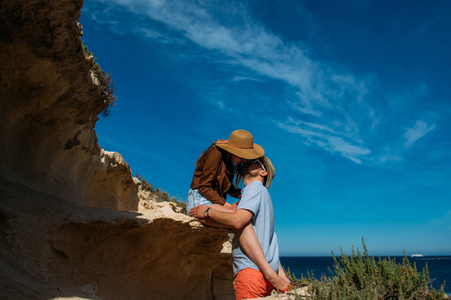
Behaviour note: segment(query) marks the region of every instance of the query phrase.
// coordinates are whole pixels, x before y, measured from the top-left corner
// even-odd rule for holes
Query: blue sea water
[[[291,273],[295,274],[296,278],[301,278],[302,275],[307,278],[307,269],[315,278],[319,279],[323,275],[331,277],[335,274],[331,273],[334,271],[333,257],[280,257],[282,265],[285,269],[289,268]],[[451,294],[451,256],[426,256],[424,257],[408,257],[409,261],[412,265],[415,263],[418,271],[422,271],[427,264],[429,271],[430,277],[432,281],[432,286],[438,290],[445,280],[446,282],[444,289],[446,294]],[[397,263],[402,263],[403,257],[393,256],[391,258],[395,258]]]

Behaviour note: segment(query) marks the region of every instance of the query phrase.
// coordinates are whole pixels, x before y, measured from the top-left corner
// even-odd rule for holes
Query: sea
[[[315,278],[319,279],[324,275],[332,278],[334,269],[333,257],[304,257],[282,256],[280,258],[282,266],[287,270],[289,267],[290,272],[294,274],[296,278],[300,279],[302,276],[307,277],[307,270]],[[451,295],[451,256],[424,256],[422,257],[408,257],[410,264],[415,263],[418,271],[421,272],[426,265],[427,264],[433,287],[438,290],[440,288],[444,281],[446,281],[444,289],[446,294]],[[402,263],[403,257],[401,256],[390,256],[391,259],[395,258],[397,263]],[[379,257],[375,257],[377,262],[378,258]]]

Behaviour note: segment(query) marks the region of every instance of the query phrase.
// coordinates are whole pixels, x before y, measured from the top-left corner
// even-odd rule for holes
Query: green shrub
[[[102,106],[105,106],[105,108],[102,112],[102,117],[108,117],[110,113],[110,108],[115,105],[116,101],[115,90],[113,81],[110,74],[105,71],[101,69],[100,65],[97,63],[95,58],[93,58],[93,52],[90,52],[84,42],[82,42],[82,47],[84,52],[86,56],[92,58],[92,71],[98,80],[101,93],[103,100]]]
[[[170,198],[170,197],[168,193],[169,192],[163,191],[159,188],[155,189],[154,185],[151,184],[141,176],[138,174],[134,175],[139,181],[140,179],[139,189],[148,191],[151,195],[151,199],[153,199],[158,202],[163,202],[163,201],[176,203],[177,207],[181,208],[180,213],[187,214],[186,207],[186,203],[179,201],[174,197]]]
[[[162,197],[163,201],[169,201],[169,194],[166,192],[162,192],[161,195],[161,199]]]
[[[301,277],[301,280],[296,279],[291,273],[290,275],[295,285],[303,285],[308,284],[308,294],[311,296],[296,296],[296,299],[319,299],[342,300],[391,299],[443,299],[444,295],[443,284],[440,290],[436,290],[432,287],[427,266],[423,269],[423,272],[418,272],[415,264],[411,265],[404,251],[404,257],[402,263],[398,264],[395,259],[387,258],[382,259],[380,256],[377,260],[373,257],[369,255],[365,244],[362,237],[362,242],[364,251],[363,256],[357,247],[357,254],[352,247],[352,255],[349,257],[343,253],[341,248],[341,257],[336,257],[332,250],[332,254],[334,261],[334,276],[330,277],[323,276],[320,280],[315,279],[309,272],[307,278]]]
[[[154,186],[149,183],[149,182],[144,179],[141,180],[142,189],[145,190],[150,191],[148,192],[153,192],[154,190]]]

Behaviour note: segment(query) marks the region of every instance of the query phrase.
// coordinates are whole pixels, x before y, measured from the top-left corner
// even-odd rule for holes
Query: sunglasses
[[[258,159],[250,160],[246,160],[244,164],[248,166],[247,167],[251,164],[253,164],[258,163],[265,172],[266,170],[266,169],[262,162],[261,163],[260,159],[256,158]]]

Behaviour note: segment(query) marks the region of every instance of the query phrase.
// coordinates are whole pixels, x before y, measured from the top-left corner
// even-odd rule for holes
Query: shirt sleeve
[[[213,186],[220,168],[222,160],[222,154],[218,151],[210,151],[207,156],[204,163],[203,168],[201,175],[199,179],[200,187],[198,188],[200,194],[213,203],[223,205],[226,201],[215,191]]]
[[[241,200],[238,205],[237,209],[244,209],[248,210],[252,212],[254,217],[257,214],[260,208],[261,202],[261,191],[255,192],[251,190],[247,190],[242,196]]]

